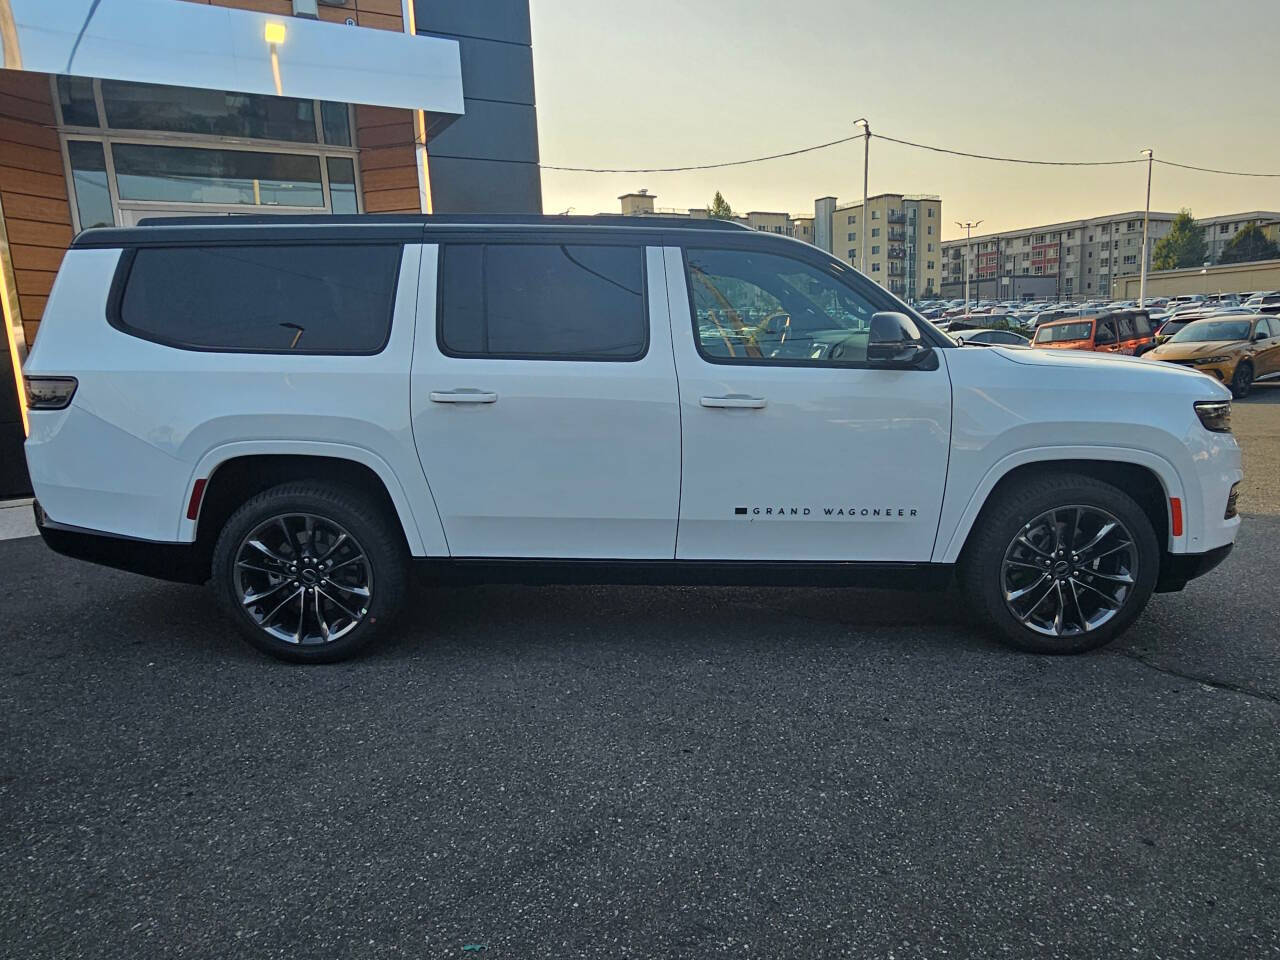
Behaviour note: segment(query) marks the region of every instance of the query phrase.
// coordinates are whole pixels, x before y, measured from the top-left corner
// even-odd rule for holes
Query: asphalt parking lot
[[[58,558],[34,538],[1,541],[0,720],[0,956],[25,958],[116,957],[1231,957],[1280,956],[1280,501],[1269,501],[1276,470],[1245,490],[1247,517],[1238,548],[1225,565],[1181,594],[1158,596],[1128,637],[1100,654],[1060,659],[1014,655],[960,620],[954,595],[817,590],[496,587],[443,590],[423,585],[395,640],[358,662],[311,670],[260,658],[223,626],[208,591],[151,581]],[[1235,419],[1252,470],[1278,459],[1280,386],[1240,405]]]

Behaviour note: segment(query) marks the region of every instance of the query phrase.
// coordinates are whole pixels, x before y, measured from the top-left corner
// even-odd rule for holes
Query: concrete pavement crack
[[[1202,684],[1213,688],[1235,693],[1274,704],[1280,704],[1280,696],[1229,682],[1205,677],[1156,663],[1133,651],[1119,650],[1111,651],[1112,655],[1129,659],[1157,672]]]

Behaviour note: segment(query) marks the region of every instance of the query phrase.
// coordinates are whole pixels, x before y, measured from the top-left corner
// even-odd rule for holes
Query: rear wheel
[[[982,513],[960,563],[960,582],[967,601],[995,626],[1002,641],[1018,649],[1042,653],[1078,653],[1102,647],[1128,628],[1147,603],[1158,577],[1159,547],[1152,525],[1142,508],[1119,488],[1087,476],[1067,474],[1035,478],[1009,486]]]
[[[1247,361],[1241,361],[1237,365],[1233,375],[1230,387],[1234,399],[1241,399],[1247,397],[1251,390],[1254,377],[1253,365]]]
[[[213,556],[213,581],[223,605],[246,639],[260,650],[282,660],[306,663],[331,663],[348,658],[370,643],[398,611],[404,591],[407,556],[401,535],[379,507],[352,489],[303,481],[282,485],[256,495],[231,516],[218,539]]]

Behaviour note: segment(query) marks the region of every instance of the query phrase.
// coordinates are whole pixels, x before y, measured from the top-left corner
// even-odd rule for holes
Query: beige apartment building
[[[942,279],[941,200],[936,196],[885,193],[868,198],[865,216],[861,203],[837,205],[831,215],[831,253],[860,270],[865,246],[867,276],[893,293],[911,300],[939,295]]]
[[[798,217],[791,220],[791,230],[790,235],[796,239],[802,240],[811,244],[815,243],[814,224],[814,217]]]
[[[1129,211],[1109,215],[946,241],[942,246],[943,258],[942,295],[963,297],[966,274],[970,282],[970,295],[976,299],[1010,299],[1048,297],[1056,299],[1119,297],[1123,278],[1137,276],[1141,273],[1143,211]],[[1205,235],[1208,263],[1215,263],[1230,240],[1248,223],[1266,224],[1280,220],[1280,214],[1266,210],[1204,218],[1197,221]],[[1149,271],[1156,242],[1170,232],[1176,213],[1152,211],[1149,218],[1149,243],[1145,254]]]

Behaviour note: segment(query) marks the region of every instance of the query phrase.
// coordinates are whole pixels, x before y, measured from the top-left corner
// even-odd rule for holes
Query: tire
[[[958,569],[960,589],[977,616],[994,626],[998,640],[1025,652],[1073,655],[1102,647],[1124,632],[1144,609],[1159,576],[1160,549],[1151,521],[1137,503],[1117,487],[1085,475],[1064,473],[1030,477],[1006,486],[982,510],[963,552]],[[1095,546],[1089,543],[1109,522],[1116,524]]]
[[[371,643],[393,620],[403,601],[409,559],[401,531],[377,504],[354,489],[320,481],[289,482],[256,495],[232,514],[219,535],[212,558],[212,584],[225,611],[251,645],[274,658],[295,663],[333,663],[350,658]]]
[[[1248,361],[1241,361],[1237,365],[1233,374],[1230,387],[1233,398],[1240,399],[1247,397],[1251,390],[1254,377],[1254,370],[1252,364]]]

